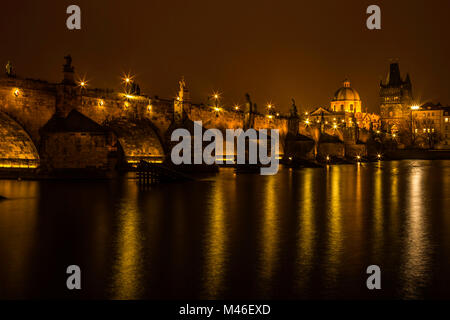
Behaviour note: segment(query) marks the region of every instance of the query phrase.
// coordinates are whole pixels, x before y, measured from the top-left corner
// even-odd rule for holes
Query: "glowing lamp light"
[[[327,154],[326,159],[328,162],[330,159],[330,158]]]
[[[377,130],[376,133],[379,134],[380,134],[380,130]]]
[[[281,115],[278,113],[275,115],[278,117]]]
[[[310,120],[308,119],[306,119],[305,122],[306,125],[309,125],[310,124]]]
[[[129,103],[127,102],[124,103],[125,107],[129,107]]]
[[[361,156],[359,155],[357,155],[357,160],[360,160],[361,158]]]
[[[131,84],[131,83],[133,79],[135,77],[130,74],[123,74],[122,81],[127,85]]]
[[[147,106],[147,109],[150,113],[152,110],[152,105],[150,104]]]
[[[268,103],[267,108],[271,109],[273,107],[271,106],[273,105],[269,104]]]
[[[218,111],[219,113],[220,109],[219,107],[215,107],[214,109],[217,113]]]
[[[274,117],[271,115],[267,115],[268,118],[271,119]]]
[[[20,90],[19,89],[15,89],[14,92],[15,97],[18,97],[20,94]]]
[[[235,110],[239,110],[239,106],[236,105],[234,108]]]
[[[420,108],[420,106],[416,105],[412,106],[411,105],[411,110],[419,110]]]
[[[333,127],[333,129],[337,129],[337,124],[334,124]]]
[[[103,100],[99,100],[99,106],[103,106],[104,105],[104,101]]]
[[[381,159],[382,155],[381,157],[381,154],[377,154],[377,158],[380,159]]]
[[[291,162],[293,158],[291,157],[289,157],[289,159]]]
[[[395,138],[396,136],[395,132],[393,135],[392,133],[392,137]]]

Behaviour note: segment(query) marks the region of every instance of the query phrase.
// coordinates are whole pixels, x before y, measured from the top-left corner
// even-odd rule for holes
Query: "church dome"
[[[346,80],[343,83],[343,87],[337,90],[334,96],[333,101],[360,101],[360,97],[357,91],[350,86],[350,81]]]

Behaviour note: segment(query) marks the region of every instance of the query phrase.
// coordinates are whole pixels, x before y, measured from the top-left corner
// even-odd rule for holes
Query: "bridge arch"
[[[0,168],[35,168],[39,166],[39,160],[40,162],[39,154],[35,145],[31,138],[21,125],[5,113],[0,111]]]
[[[125,159],[129,164],[133,164],[143,160],[154,162],[160,162],[164,160],[165,152],[164,145],[157,129],[149,119],[140,119],[119,118],[105,122],[104,125],[112,130],[117,137],[124,154]]]

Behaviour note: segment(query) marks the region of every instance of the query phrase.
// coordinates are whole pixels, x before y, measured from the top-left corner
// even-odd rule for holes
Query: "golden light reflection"
[[[404,298],[409,299],[416,299],[421,298],[420,289],[427,283],[430,273],[429,267],[432,251],[429,241],[429,237],[427,229],[428,225],[426,207],[424,201],[427,197],[427,192],[424,186],[424,167],[412,167],[408,180],[409,194],[409,200],[406,221],[406,226],[405,253],[401,268],[403,281],[403,290]]]
[[[343,240],[342,227],[341,204],[342,206],[341,197],[341,171],[343,167],[333,167],[331,171],[327,175],[327,190],[329,191],[330,195],[327,205],[327,211],[329,215],[329,220],[328,232],[329,236],[327,248],[327,263],[328,267],[327,274],[330,285],[334,285],[338,278],[338,270],[342,257],[342,244]]]
[[[399,161],[394,161],[390,163],[391,168],[390,171],[390,184],[386,187],[390,188],[390,208],[391,210],[389,215],[390,219],[389,223],[391,236],[393,237],[397,236],[398,232],[400,232],[399,227],[399,185],[398,181],[399,169]]]
[[[142,283],[141,278],[144,273],[143,266],[142,251],[143,247],[141,239],[142,237],[141,222],[137,205],[137,185],[128,185],[127,193],[122,201],[118,212],[119,228],[117,238],[117,245],[118,251],[114,262],[113,277],[113,299],[136,299],[140,297],[142,286],[146,285]]]
[[[374,192],[373,205],[374,221],[373,225],[374,229],[374,239],[373,244],[374,260],[377,264],[380,261],[384,242],[383,229],[384,218],[383,213],[384,209],[383,200],[383,181],[382,183],[383,172],[380,166],[379,166],[373,170],[375,170],[374,175]]]
[[[316,227],[314,221],[314,213],[316,209],[316,204],[313,198],[313,169],[306,169],[302,175],[300,193],[300,200],[298,205],[299,211],[298,239],[297,244],[298,257],[296,263],[296,270],[298,274],[297,281],[299,288],[303,288],[308,280],[313,267],[314,246]]]
[[[208,229],[206,237],[207,241],[206,263],[205,282],[204,280],[206,299],[217,299],[220,295],[220,290],[224,287],[223,283],[224,279],[226,259],[226,252],[227,238],[228,234],[226,229],[225,212],[227,205],[224,200],[226,191],[224,184],[227,181],[216,181],[212,190],[212,197],[211,201],[212,207],[211,213],[209,218]]]
[[[278,252],[279,232],[279,215],[278,217],[279,210],[277,206],[276,180],[276,176],[267,176],[267,179],[265,183],[264,212],[262,230],[262,237],[261,270],[260,276],[261,280],[261,288],[264,290],[269,290],[270,285]]]

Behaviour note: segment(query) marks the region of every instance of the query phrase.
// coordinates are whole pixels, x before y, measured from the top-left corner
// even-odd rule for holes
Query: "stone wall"
[[[317,157],[320,159],[324,159],[328,156],[332,158],[344,158],[345,156],[345,147],[344,143],[323,142],[325,143],[322,143],[318,144],[317,149]]]
[[[104,170],[111,170],[115,165],[116,157],[114,156],[117,151],[117,141],[114,135],[105,133],[59,132],[53,132],[42,136],[41,157],[43,164],[43,169],[50,171],[57,169],[85,169],[94,168]]]

